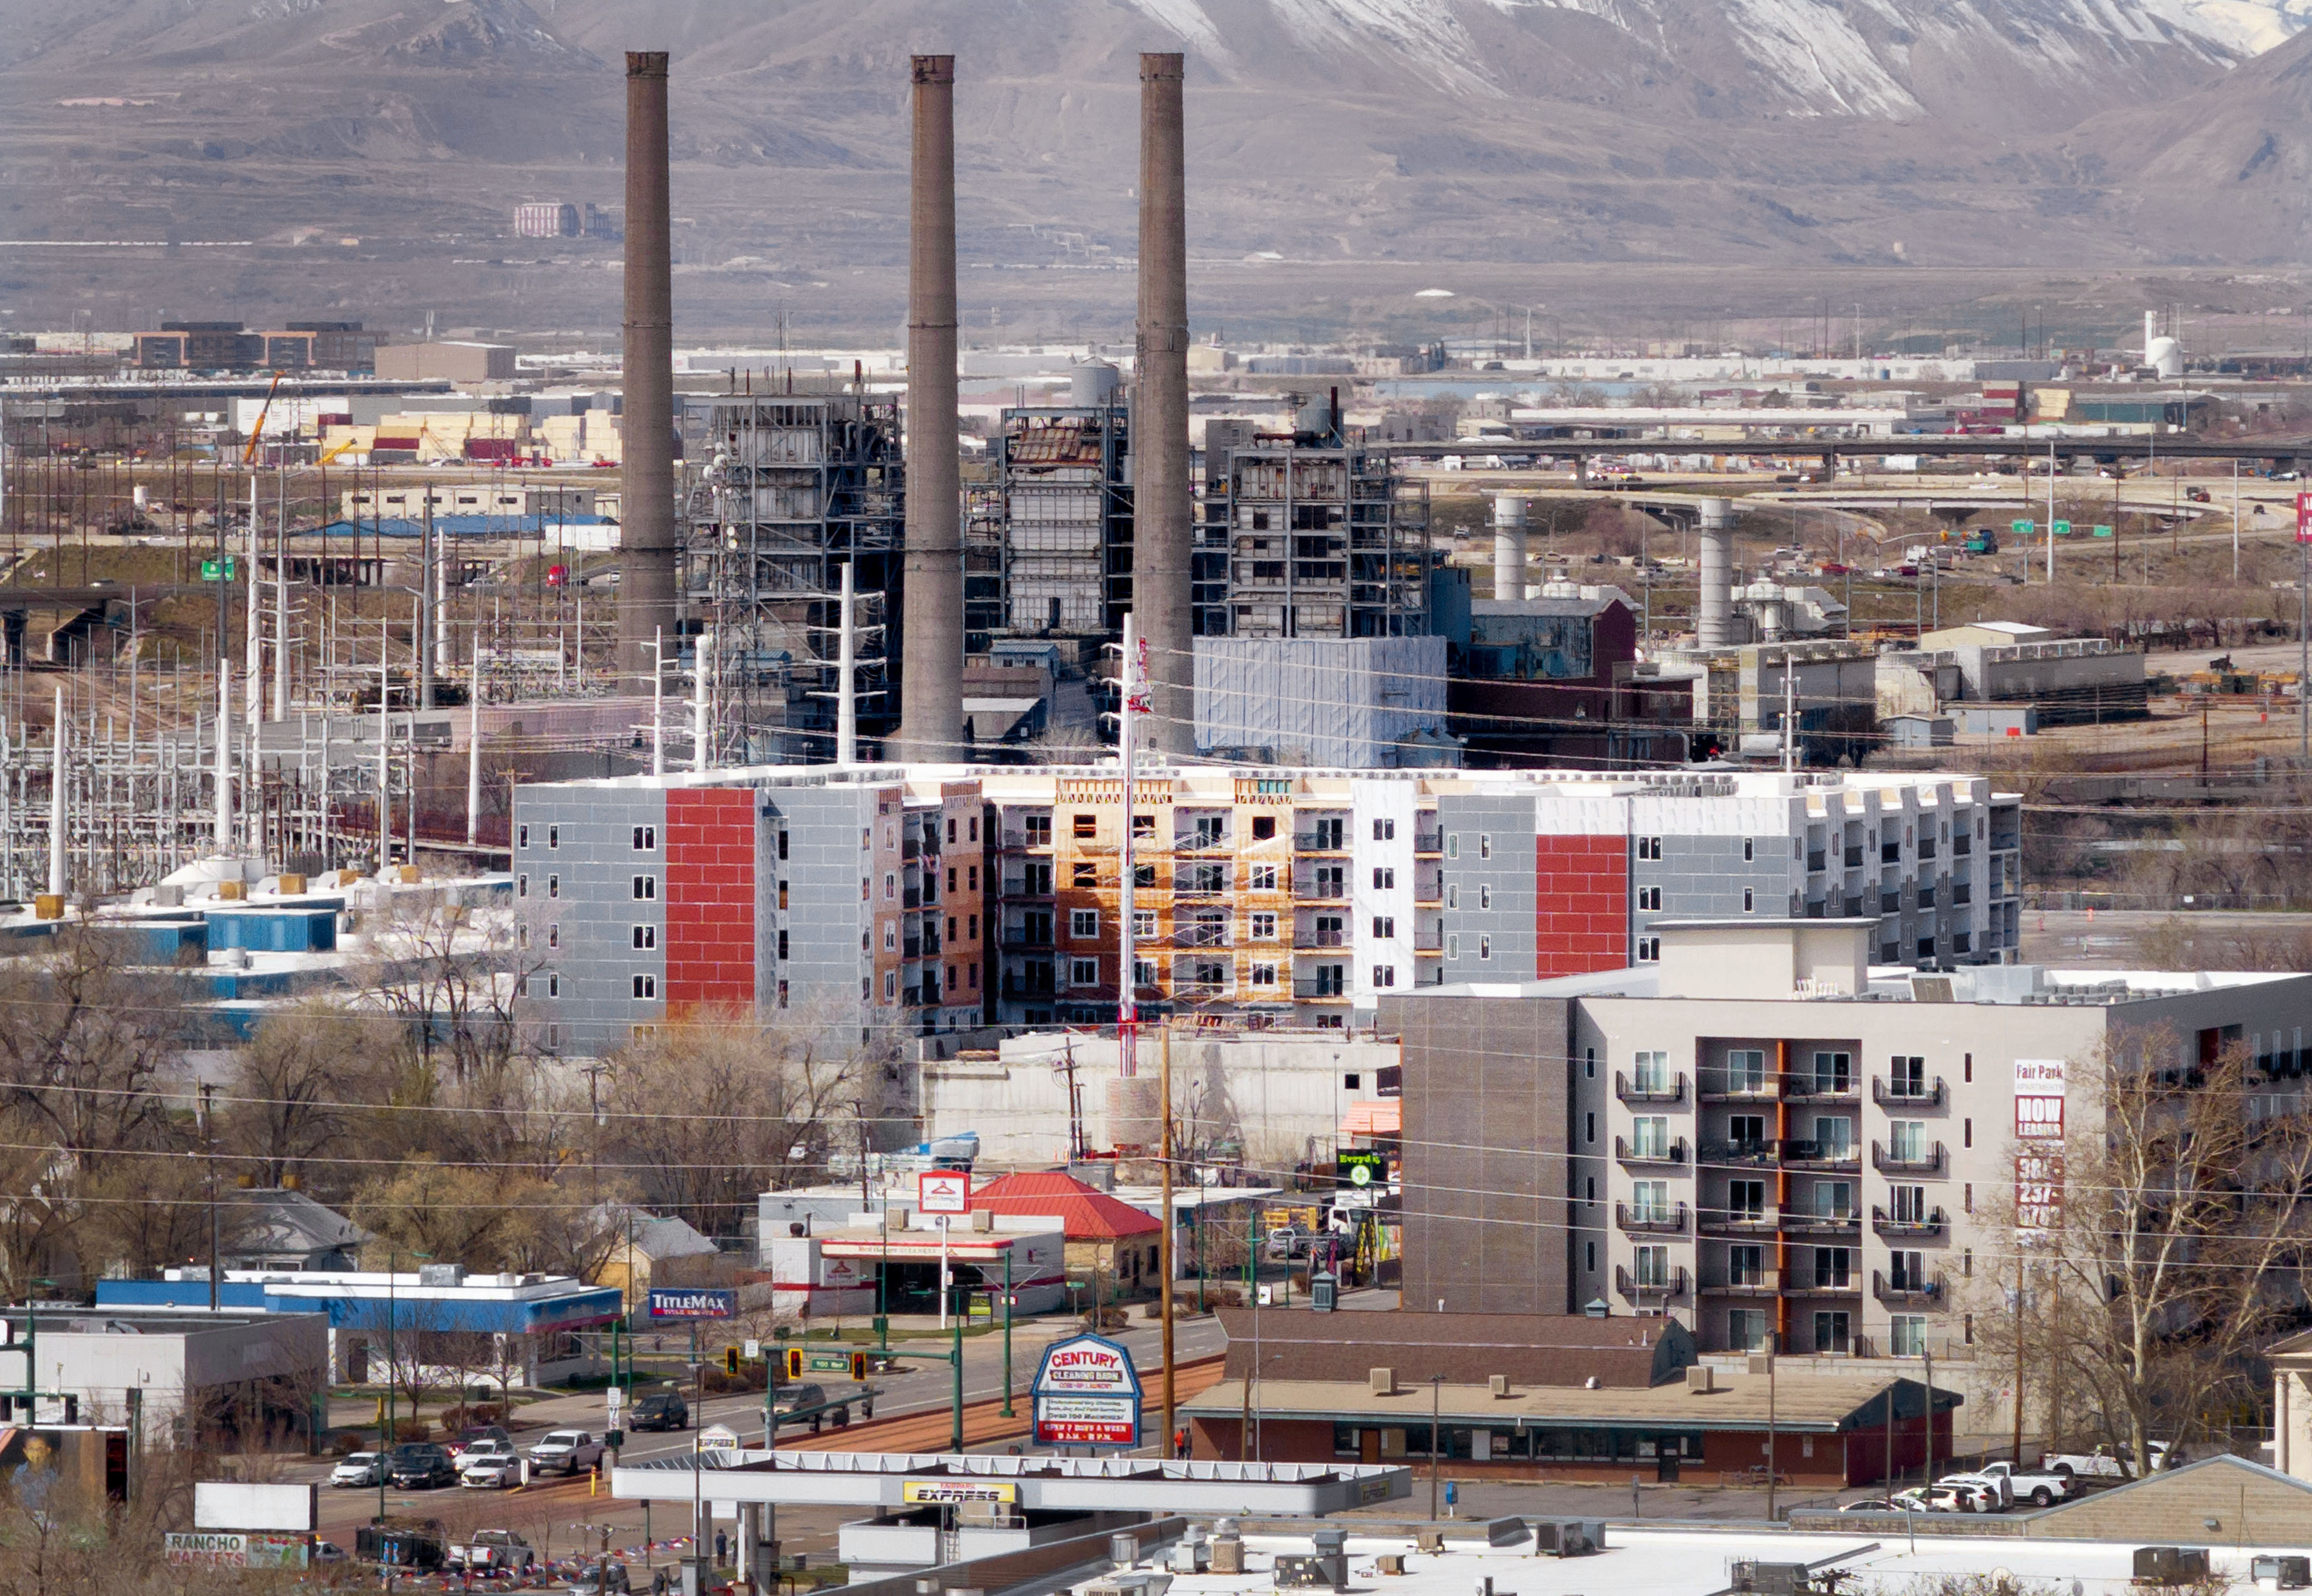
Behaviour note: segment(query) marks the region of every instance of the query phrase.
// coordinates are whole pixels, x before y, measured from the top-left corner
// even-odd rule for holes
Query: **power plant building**
[[[1116,367],[1096,362],[1076,369],[1068,406],[1005,408],[993,446],[994,481],[976,515],[966,559],[966,625],[968,649],[981,653],[996,636],[1117,637],[1133,601],[1133,516],[1129,471],[1129,409],[1117,388]]]

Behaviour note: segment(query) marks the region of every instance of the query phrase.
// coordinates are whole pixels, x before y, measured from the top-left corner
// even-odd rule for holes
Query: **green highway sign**
[[[237,564],[235,557],[229,555],[221,560],[203,560],[201,566],[201,580],[206,581],[236,580]]]
[[[2010,531],[2017,536],[2028,536],[2034,532],[2036,523],[2032,519],[2021,519],[2010,521]]]
[[[2115,536],[2114,527],[2110,525],[2097,525],[2092,529],[2092,536],[2098,538],[2109,538]]]
[[[812,1352],[807,1356],[806,1368],[809,1372],[840,1374],[847,1374],[852,1367],[848,1352],[832,1353]]]
[[[2056,536],[2069,536],[2072,530],[2071,524],[2068,519],[2056,519],[2052,522],[2053,532]]]

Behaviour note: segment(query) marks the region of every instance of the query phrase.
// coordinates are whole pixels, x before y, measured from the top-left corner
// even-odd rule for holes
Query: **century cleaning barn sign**
[[[1134,1449],[1140,1445],[1143,1391],[1128,1351],[1117,1342],[1088,1332],[1053,1344],[1046,1350],[1032,1383],[1034,1443],[1044,1445],[1082,1445]]]

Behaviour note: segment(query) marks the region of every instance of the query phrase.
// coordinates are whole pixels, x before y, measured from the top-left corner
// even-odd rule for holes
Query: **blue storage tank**
[[[207,911],[208,950],[242,948],[253,952],[307,953],[333,951],[336,946],[337,911],[336,907],[262,906],[241,909],[214,909]]]

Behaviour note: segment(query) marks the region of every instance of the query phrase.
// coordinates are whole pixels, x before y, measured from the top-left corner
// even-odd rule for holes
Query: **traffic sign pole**
[[[2299,492],[2296,498],[2297,537],[2299,552],[2299,760],[2312,760],[2312,493]]]

